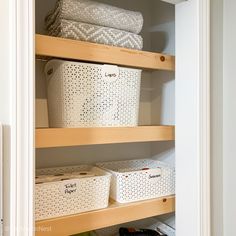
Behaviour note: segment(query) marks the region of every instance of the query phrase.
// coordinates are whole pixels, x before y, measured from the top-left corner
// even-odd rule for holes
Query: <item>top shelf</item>
[[[115,64],[123,66],[152,70],[160,70],[175,71],[175,57],[173,56],[157,53],[129,49],[99,44],[67,39],[36,34],[36,55],[41,56],[61,58],[78,60],[111,64]]]

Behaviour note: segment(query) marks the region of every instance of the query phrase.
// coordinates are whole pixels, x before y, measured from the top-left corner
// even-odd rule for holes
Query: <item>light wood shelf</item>
[[[165,70],[174,71],[175,67],[175,57],[173,56],[163,54],[144,51],[128,49],[124,48],[105,45],[86,42],[75,40],[66,39],[36,34],[36,56],[42,56],[60,58],[79,60],[93,62],[105,63],[110,64],[115,64],[123,66],[139,68],[143,69],[160,70]]]
[[[36,148],[62,147],[69,146],[94,145],[97,144],[127,143],[134,142],[164,141],[170,141],[175,139],[175,130],[174,126],[139,126],[137,127],[126,127],[92,128],[44,128],[36,129]]]
[[[126,204],[119,204],[114,202],[110,204],[108,208],[96,211],[88,212],[75,215],[68,216],[46,220],[36,221],[36,236],[62,236],[71,235],[84,232],[115,225],[136,220],[144,219],[150,217],[170,213],[175,211],[175,196],[169,196],[165,198],[160,198],[138,202]]]

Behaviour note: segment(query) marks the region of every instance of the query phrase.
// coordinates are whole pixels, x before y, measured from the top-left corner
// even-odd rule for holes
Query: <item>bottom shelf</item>
[[[47,220],[36,221],[36,236],[65,236],[93,230],[111,226],[137,220],[143,219],[154,216],[170,213],[175,211],[175,196],[169,196],[165,197],[127,204],[120,204],[114,201],[110,203],[109,207],[104,209],[95,211],[87,212],[75,215],[66,216]]]

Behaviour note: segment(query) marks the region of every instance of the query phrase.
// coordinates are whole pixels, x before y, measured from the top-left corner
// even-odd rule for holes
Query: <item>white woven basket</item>
[[[96,165],[102,168],[112,173],[111,187],[111,191],[110,196],[115,200],[121,203],[125,203],[148,199],[171,195],[175,193],[175,172],[174,168],[169,165],[165,163],[153,160],[147,159],[138,160],[122,161],[112,162],[99,163]]]
[[[104,208],[108,206],[110,184],[111,175],[105,171],[100,169],[101,168],[87,166],[82,166],[66,167],[56,168],[40,169],[36,171],[36,175],[56,175],[74,172],[85,171],[89,171],[96,175],[92,177],[80,178],[71,178],[73,179],[59,181],[36,184],[35,189],[35,214],[36,220],[40,220],[73,214]]]
[[[139,100],[140,90],[141,70],[124,68],[110,65],[103,65],[57,60],[52,60],[47,63],[45,70],[47,77],[49,120],[50,127],[90,127],[113,126],[136,126],[138,123]]]

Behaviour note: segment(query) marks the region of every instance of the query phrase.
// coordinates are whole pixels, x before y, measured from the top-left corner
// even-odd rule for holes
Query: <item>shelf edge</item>
[[[123,48],[81,41],[62,38],[43,35],[36,34],[35,38],[36,40],[36,54],[37,56],[61,58],[79,60],[93,62],[105,63],[137,68],[155,70],[160,70],[175,71],[175,58],[174,56],[158,53]]]
[[[105,144],[123,143],[142,142],[165,141],[173,141],[175,138],[175,130],[174,126],[140,126],[136,127],[102,128],[50,128],[36,129],[35,134],[35,144],[36,148],[64,147],[71,146],[96,145]]]

